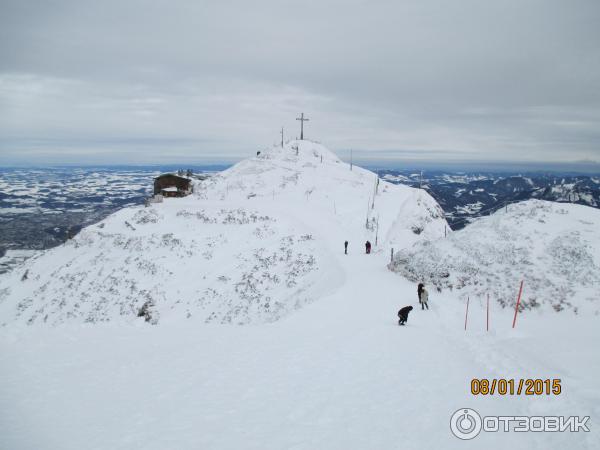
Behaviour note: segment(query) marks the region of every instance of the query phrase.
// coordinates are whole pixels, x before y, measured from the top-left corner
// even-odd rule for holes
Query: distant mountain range
[[[389,182],[409,185],[415,187],[421,186],[431,194],[445,211],[447,220],[453,229],[462,229],[471,219],[484,215],[488,215],[513,203],[531,199],[537,199],[558,202],[579,204],[598,208],[600,204],[600,176],[543,174],[477,173],[455,173],[430,171],[422,173],[408,170],[377,170],[379,176]]]

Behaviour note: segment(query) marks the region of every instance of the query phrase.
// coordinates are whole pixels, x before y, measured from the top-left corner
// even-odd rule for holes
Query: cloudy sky
[[[287,138],[300,135],[296,116],[303,111],[310,119],[306,127],[306,137],[317,140],[342,154],[351,148],[359,154],[378,159],[445,161],[600,161],[600,2],[596,0],[526,0],[310,1],[264,1],[0,0],[0,164],[109,163],[163,163],[220,161],[243,157],[278,141],[281,125]]]

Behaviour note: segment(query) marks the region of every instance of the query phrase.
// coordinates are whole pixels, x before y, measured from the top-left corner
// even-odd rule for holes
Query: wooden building
[[[164,197],[183,197],[192,193],[193,189],[192,181],[190,178],[169,173],[158,176],[154,180],[154,195],[160,194]]]

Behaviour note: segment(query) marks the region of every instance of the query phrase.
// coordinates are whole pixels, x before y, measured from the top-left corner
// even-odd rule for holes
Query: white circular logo
[[[450,422],[450,427],[453,434],[460,439],[465,440],[470,440],[477,436],[481,430],[482,426],[482,420],[479,414],[474,409],[464,408],[456,411],[452,416]]]

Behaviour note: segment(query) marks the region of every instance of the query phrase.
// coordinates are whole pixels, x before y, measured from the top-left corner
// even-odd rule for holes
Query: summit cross
[[[301,129],[300,140],[303,140],[303,125],[305,121],[309,121],[309,119],[308,118],[304,118],[304,113],[301,113],[301,116],[298,118],[295,119],[301,121]]]

